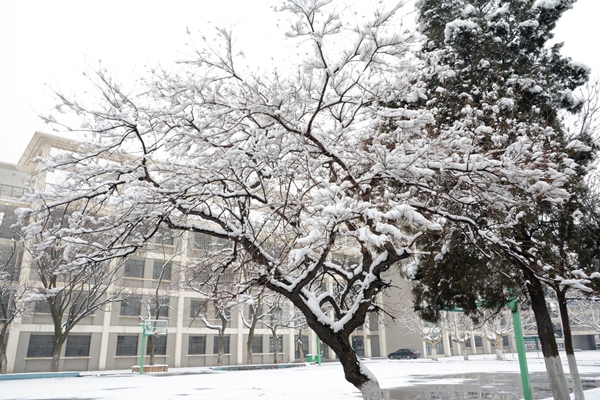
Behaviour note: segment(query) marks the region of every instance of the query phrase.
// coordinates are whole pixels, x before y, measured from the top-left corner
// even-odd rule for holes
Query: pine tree
[[[552,257],[539,251],[542,246],[541,236],[556,238],[557,230],[539,229],[549,220],[565,222],[572,215],[573,195],[581,189],[585,167],[582,160],[591,149],[586,143],[587,137],[567,137],[561,125],[561,111],[577,112],[580,105],[571,92],[587,80],[588,69],[560,55],[562,45],[546,46],[561,15],[572,6],[575,0],[422,0],[418,2],[420,28],[426,39],[422,53],[430,74],[426,90],[426,105],[436,116],[436,124],[432,129],[432,135],[456,134],[469,148],[470,152],[501,160],[504,165],[521,162],[527,156],[533,169],[562,171],[562,196],[549,195],[554,183],[547,181],[528,181],[527,174],[507,174],[500,168],[494,172],[510,196],[510,201],[503,201],[502,193],[495,193],[497,202],[473,199],[474,204],[460,211],[478,224],[479,231],[492,232],[489,251],[476,246],[476,240],[467,234],[466,241],[489,260],[481,260],[472,254],[470,247],[464,248],[464,227],[456,224],[444,237],[446,249],[454,249],[449,253],[439,252],[430,259],[440,271],[461,257],[469,257],[474,272],[467,276],[485,276],[501,266],[504,274],[520,281],[530,297],[537,321],[552,390],[555,398],[567,398],[568,392],[543,292],[543,285]],[[472,296],[482,296],[492,288],[500,293],[507,282],[495,278],[490,281],[473,279]],[[497,237],[515,240],[511,247],[493,247]],[[456,180],[447,182],[451,194],[463,182]],[[456,298],[456,293],[437,291],[436,296]],[[499,254],[504,260],[492,259]],[[512,153],[505,150],[512,147]]]

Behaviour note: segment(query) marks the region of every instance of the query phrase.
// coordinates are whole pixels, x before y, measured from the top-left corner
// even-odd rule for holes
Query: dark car
[[[421,353],[418,351],[410,349],[400,349],[388,355],[389,360],[390,359],[415,359],[420,357]]]

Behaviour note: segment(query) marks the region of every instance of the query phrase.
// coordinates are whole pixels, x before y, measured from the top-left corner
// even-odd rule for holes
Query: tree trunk
[[[528,282],[527,289],[530,296],[533,311],[535,316],[540,340],[550,386],[554,399],[559,400],[569,400],[570,398],[566,378],[564,374],[560,357],[558,351],[558,347],[554,335],[551,318],[547,307],[542,284],[536,275],[527,268],[522,268],[525,277]]]
[[[254,307],[253,305],[250,305],[250,308],[252,319],[249,329],[248,337],[247,342],[247,362],[246,360],[247,365],[253,364],[253,354],[252,345],[254,336],[255,328],[257,323],[258,317],[257,313],[258,307]],[[260,306],[260,301],[259,304]]]
[[[6,345],[4,342],[4,336],[0,337],[0,374],[6,374],[7,372],[7,362],[6,349]]]
[[[501,335],[496,334],[495,344],[496,350],[496,359],[500,361],[504,360],[503,359],[503,336]]]
[[[273,339],[274,345],[274,357],[273,361],[276,365],[278,362],[278,340],[277,336],[274,336],[274,341]]]
[[[6,345],[6,341],[7,337],[6,333],[6,329],[3,329],[0,336],[0,374],[6,374],[7,370],[7,366]]]
[[[224,347],[224,340],[223,335],[220,334],[218,337],[219,339],[219,349],[217,361],[217,366],[221,366],[223,365]]]
[[[570,372],[573,383],[573,389],[575,396],[575,400],[584,400],[585,398],[576,360],[574,352],[570,322],[568,316],[568,311],[566,301],[566,289],[561,291],[559,287],[555,289],[557,295],[563,331],[565,348]]]
[[[382,395],[379,384],[374,376],[359,359],[351,345],[349,340],[349,336],[331,334],[335,339],[332,341],[325,338],[320,335],[321,340],[330,346],[338,356],[343,367],[346,380],[352,384],[360,390],[364,400],[382,400]]]
[[[63,343],[64,343],[64,340],[56,340],[54,344],[52,360],[50,370],[50,372],[58,372],[59,370],[60,357]]]
[[[431,348],[431,357],[432,361],[438,361],[437,350],[436,346],[438,342],[436,342],[426,341],[426,342]]]
[[[154,365],[155,363],[155,354],[154,337],[153,335],[149,335],[148,338],[148,345],[150,356],[149,361],[149,365]],[[142,349],[142,351],[146,351],[146,349]]]
[[[468,361],[469,359],[468,354],[466,350],[466,344],[463,340],[463,342],[459,342],[459,350],[461,351],[463,358],[464,361]]]

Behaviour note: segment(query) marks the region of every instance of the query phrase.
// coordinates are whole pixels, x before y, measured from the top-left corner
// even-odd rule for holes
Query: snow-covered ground
[[[214,372],[208,368],[191,368],[169,369],[173,374],[164,375],[156,374],[139,375],[124,371],[85,372],[78,378],[64,378],[0,381],[0,399],[116,399],[155,400],[177,399],[182,397],[218,400],[238,399],[251,400],[277,399],[294,400],[320,399],[355,400],[360,398],[360,393],[344,379],[340,363],[328,363],[321,366],[311,365],[304,367],[273,370],[239,371],[226,371]],[[470,373],[519,372],[519,366],[516,355],[507,354],[504,361],[494,361],[494,355],[471,356],[468,362],[459,357],[441,358],[438,363],[427,359],[409,360],[397,360],[377,359],[365,360],[366,364],[377,377],[383,390],[414,385],[411,381],[415,376],[431,375],[431,380],[420,382],[429,384],[439,382],[446,384],[458,383],[458,379],[449,379],[448,375]],[[576,354],[581,374],[595,374],[600,380],[600,351],[584,351]],[[528,367],[530,372],[545,372],[542,354],[528,353]],[[585,391],[586,400],[600,400],[600,388]],[[563,363],[565,371],[569,371],[565,359]]]

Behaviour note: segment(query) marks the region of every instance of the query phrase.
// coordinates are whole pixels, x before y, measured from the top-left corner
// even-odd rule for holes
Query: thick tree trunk
[[[466,350],[465,342],[459,342],[459,350],[461,351],[463,358],[463,360],[468,361],[469,359],[468,354]]]
[[[573,383],[573,389],[575,396],[575,400],[585,400],[581,379],[579,374],[573,346],[572,333],[570,323],[568,316],[568,311],[566,301],[566,291],[557,287],[556,292],[558,300],[561,319],[563,329],[565,349],[568,361],[569,369]]]
[[[63,343],[64,343],[64,340],[59,340],[61,341],[56,341],[54,345],[51,365],[50,372],[58,372],[59,370],[60,357]]]
[[[532,307],[536,320],[538,331],[550,386],[554,399],[559,400],[569,400],[570,398],[566,379],[558,351],[558,347],[554,335],[551,318],[547,307],[542,284],[535,274],[526,268],[521,268],[528,282],[527,289],[531,299]]]
[[[323,337],[320,337],[322,341],[329,345],[335,352],[338,356],[343,367],[346,380],[352,384],[360,390],[364,400],[382,400],[382,395],[379,384],[374,376],[359,359],[349,341],[349,336],[331,334],[335,338],[332,342]]]
[[[501,335],[497,335],[495,340],[496,354],[496,359],[502,361],[503,359],[503,338]]]

